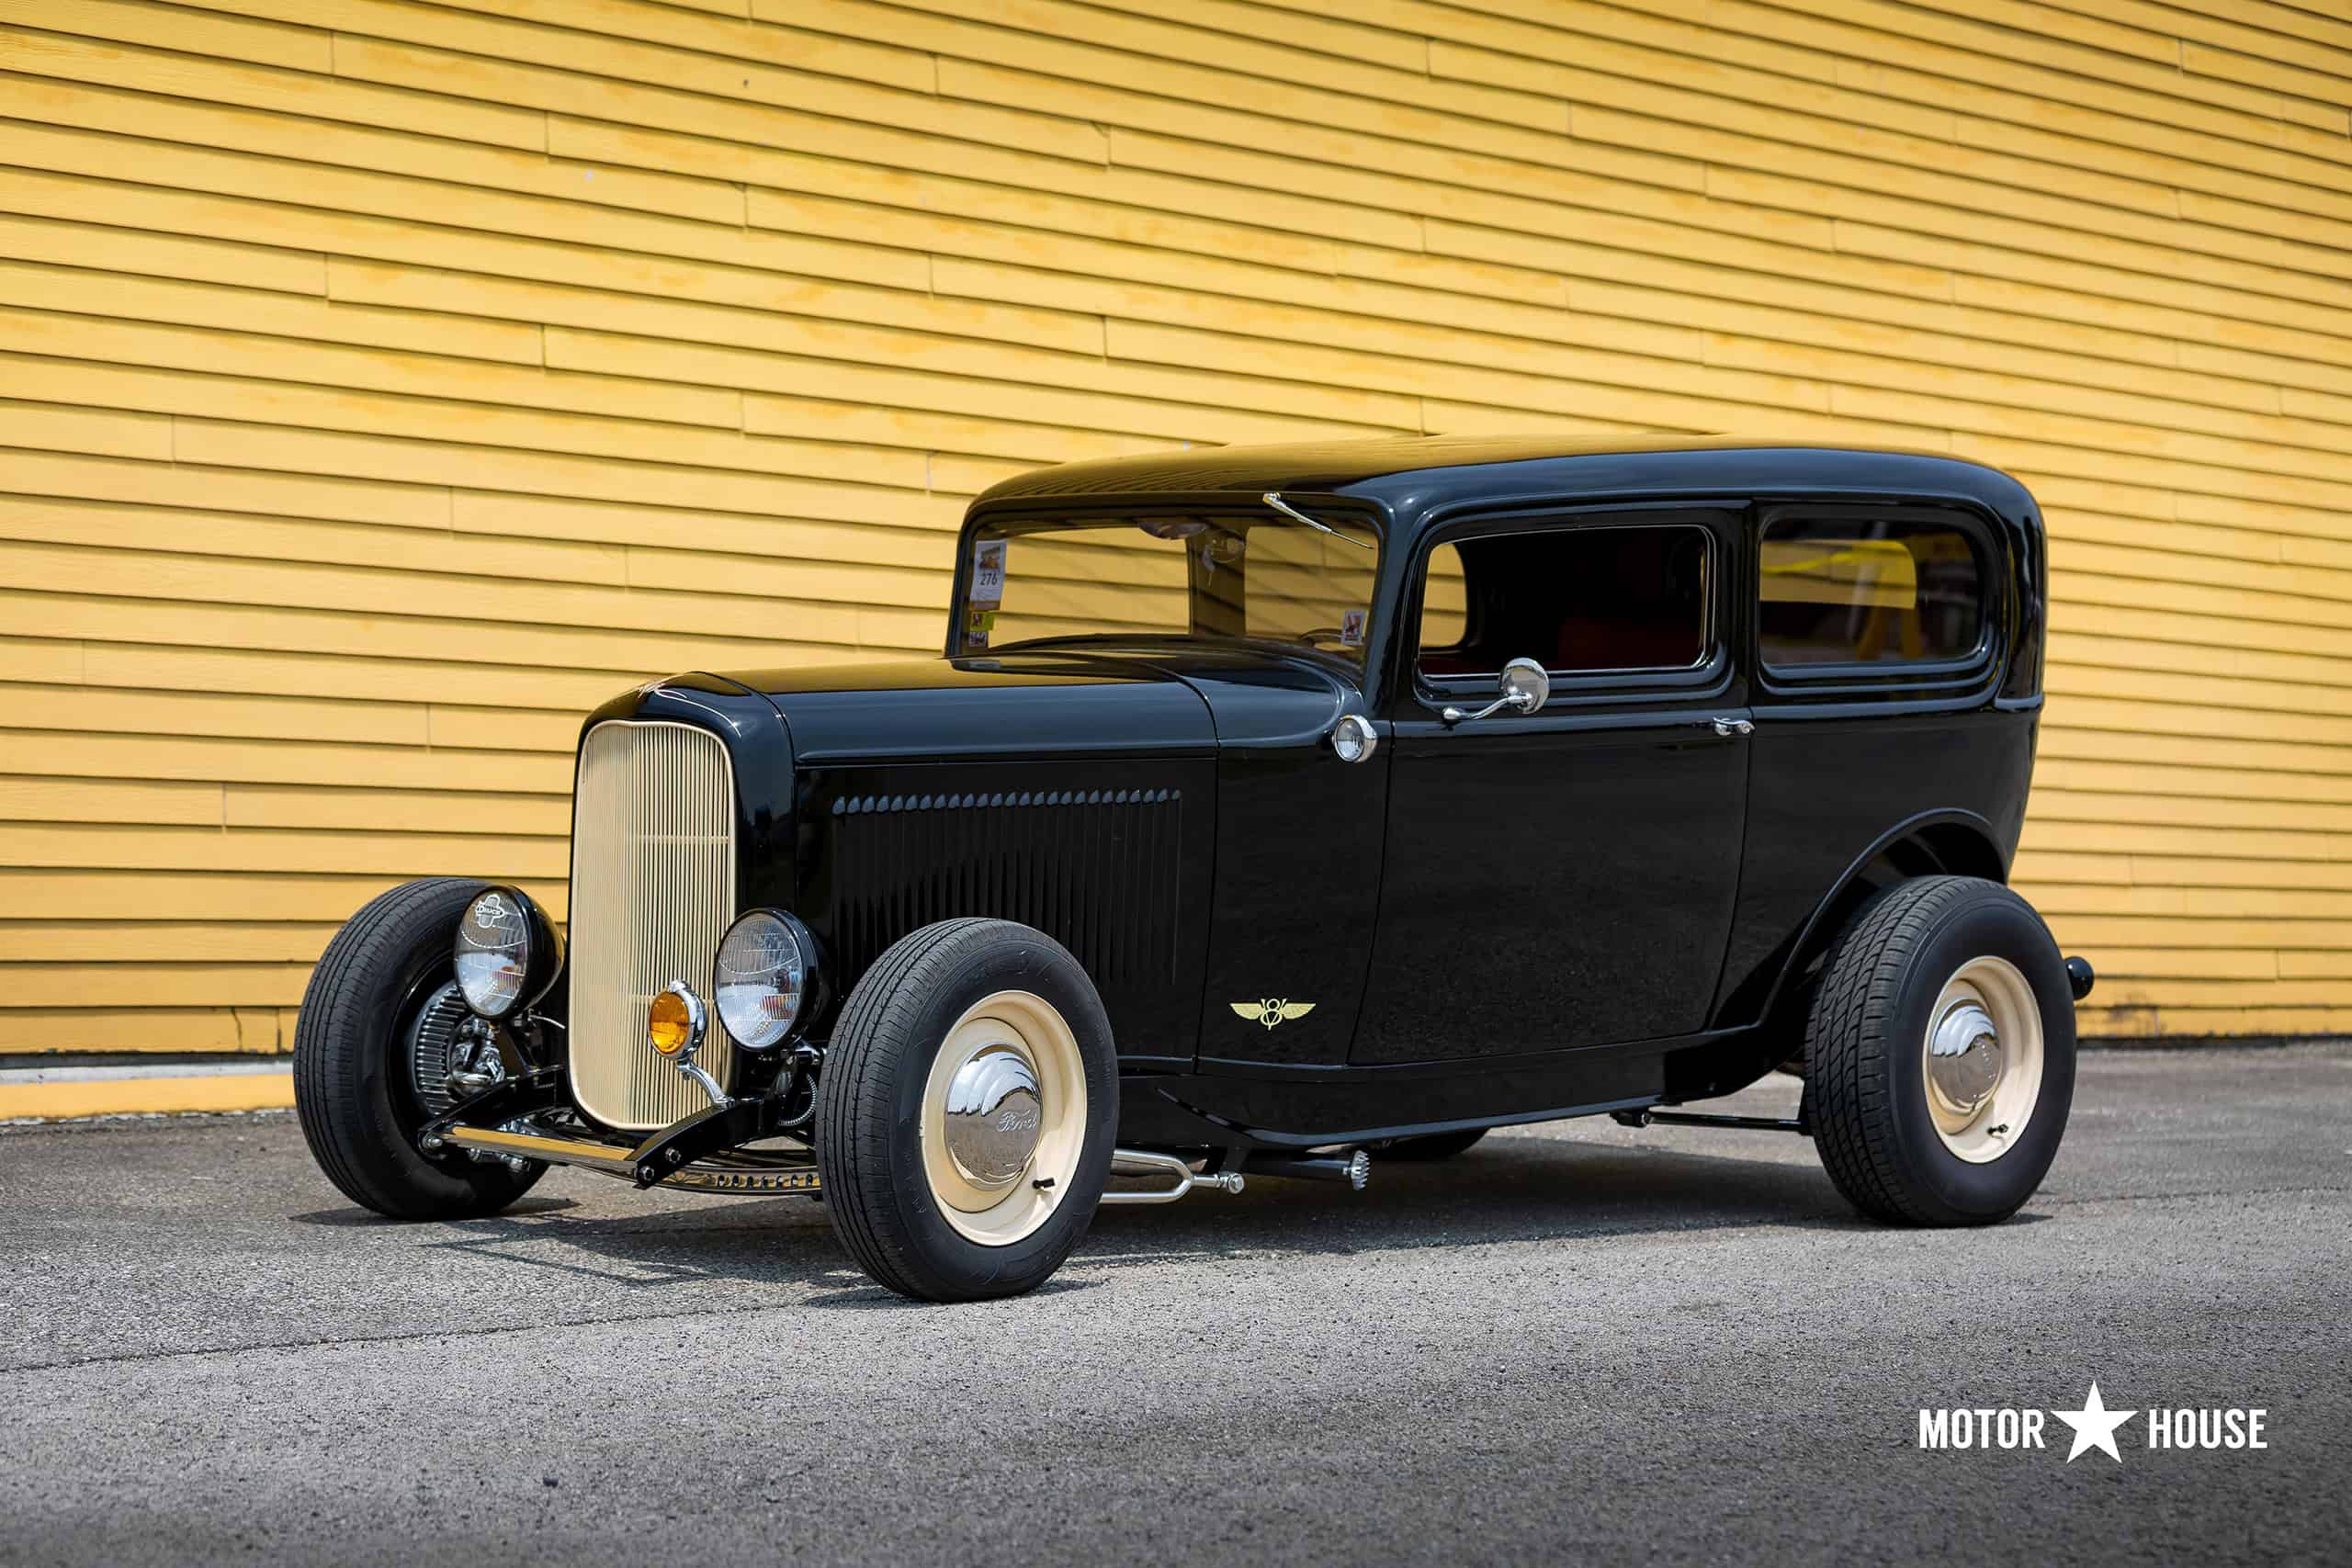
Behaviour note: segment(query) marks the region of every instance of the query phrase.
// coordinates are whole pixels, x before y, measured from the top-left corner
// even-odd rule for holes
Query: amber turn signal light
[[[697,1021],[692,997],[681,987],[673,986],[659,993],[651,1001],[648,1016],[648,1040],[653,1050],[665,1057],[675,1057],[695,1043]]]

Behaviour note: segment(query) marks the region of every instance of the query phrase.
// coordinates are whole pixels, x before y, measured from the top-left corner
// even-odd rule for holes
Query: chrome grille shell
[[[708,998],[713,955],[738,907],[735,784],[726,747],[708,730],[665,721],[609,720],[591,728],[581,745],[575,785],[571,895],[569,1039],[571,1090],[582,1111],[614,1129],[650,1132],[708,1106],[707,1096],[649,1048],[645,1036],[647,1009],[656,993],[681,979]],[[698,1060],[722,1085],[731,1084],[735,1050],[722,1030],[712,1029]]]

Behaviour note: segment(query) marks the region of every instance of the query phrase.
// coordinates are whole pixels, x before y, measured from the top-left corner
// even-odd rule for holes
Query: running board
[[[1663,1110],[1641,1109],[1611,1111],[1611,1119],[1627,1127],[1641,1128],[1654,1123],[1781,1132],[1811,1136],[1811,1128],[1801,1119],[1786,1119]]]

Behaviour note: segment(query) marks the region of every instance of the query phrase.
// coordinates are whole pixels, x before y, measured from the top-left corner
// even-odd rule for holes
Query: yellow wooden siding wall
[[[2352,23],[2337,0],[0,0],[0,1051],[282,1050],[310,962],[339,919],[381,886],[432,872],[514,877],[560,902],[575,716],[648,672],[935,647],[952,527],[977,489],[1028,465],[1165,446],[1402,431],[1725,431],[1894,443],[1983,457],[2025,477],[2055,534],[2052,697],[2019,882],[2101,974],[2095,1033],[2352,1031]]]

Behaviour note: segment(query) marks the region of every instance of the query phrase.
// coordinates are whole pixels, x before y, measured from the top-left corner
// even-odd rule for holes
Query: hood
[[[768,697],[784,716],[795,758],[803,765],[829,765],[854,761],[919,761],[935,757],[1187,754],[1212,751],[1216,739],[1206,703],[1191,685],[1152,662],[1127,655],[1015,652],[996,655],[904,660],[728,673],[724,679]]]

